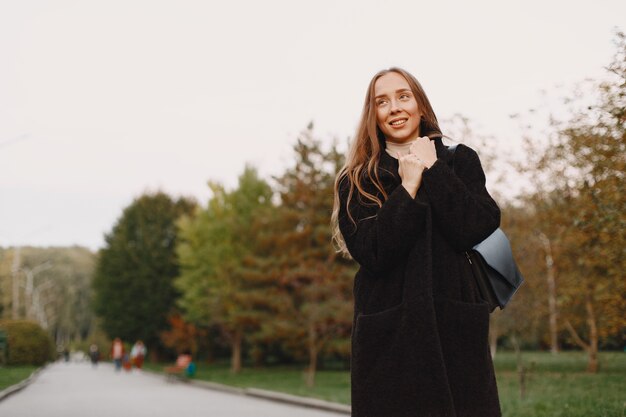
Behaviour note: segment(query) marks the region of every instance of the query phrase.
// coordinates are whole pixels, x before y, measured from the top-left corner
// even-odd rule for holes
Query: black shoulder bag
[[[513,257],[510,242],[502,230],[498,228],[491,235],[468,251],[465,254],[470,264],[481,297],[489,306],[491,313],[498,307],[502,310],[525,280],[522,276]],[[456,149],[456,144],[447,148],[451,155],[452,168],[454,171],[454,156]]]

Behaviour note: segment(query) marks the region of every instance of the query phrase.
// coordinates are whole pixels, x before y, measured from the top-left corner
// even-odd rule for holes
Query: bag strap
[[[458,144],[453,144],[455,145],[448,146],[447,149],[451,157],[451,160],[450,165],[453,171],[454,171],[454,159],[455,154]]]

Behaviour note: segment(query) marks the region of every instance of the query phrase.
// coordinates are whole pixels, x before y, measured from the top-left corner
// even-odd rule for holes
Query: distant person
[[[66,346],[63,350],[63,354],[64,360],[65,362],[69,362],[70,358],[70,353],[67,347]]]
[[[111,357],[113,360],[115,367],[115,371],[120,371],[122,367],[122,362],[124,354],[124,347],[122,342],[119,337],[114,339],[111,350]]]
[[[497,417],[501,414],[494,370],[488,344],[489,306],[480,297],[466,253],[497,229],[500,222],[500,210],[486,189],[485,176],[477,152],[462,144],[451,150],[444,146],[438,121],[424,90],[414,76],[398,67],[377,72],[370,82],[358,126],[344,165],[336,177],[335,200],[332,220],[335,243],[341,252],[352,257],[360,266],[354,281],[354,327],[352,331],[351,379],[352,417],[429,417],[442,416]]]
[[[92,366],[95,367],[98,365],[100,354],[97,344],[94,343],[90,345],[89,351],[89,355]]]
[[[183,375],[188,377],[192,377],[196,371],[196,365],[192,361],[192,356],[190,351],[186,350],[178,355],[174,366],[165,367],[164,370],[168,378],[174,375]]]
[[[130,372],[132,368],[132,363],[130,359],[130,356],[128,352],[126,352],[123,354],[122,361],[122,367],[125,371]]]
[[[138,340],[133,346],[130,353],[130,357],[131,361],[137,369],[142,369],[143,364],[145,357],[147,353],[147,350],[142,340]]]
[[[61,344],[57,344],[56,350],[57,354],[57,358],[60,359],[64,356],[63,354],[64,350],[64,346]]]

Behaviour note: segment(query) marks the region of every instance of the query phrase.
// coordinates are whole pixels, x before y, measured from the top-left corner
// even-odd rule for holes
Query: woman
[[[130,353],[130,357],[132,364],[134,364],[137,369],[142,369],[143,364],[147,350],[142,340],[137,340],[133,346]]]
[[[335,205],[333,214],[334,238],[341,251],[352,256],[360,265],[354,284],[355,303],[352,342],[352,416],[357,417],[452,416],[482,417],[501,416],[494,372],[488,346],[489,307],[478,298],[470,266],[463,253],[491,234],[499,225],[501,212],[485,188],[485,177],[476,151],[459,144],[454,154],[441,143],[442,134],[430,103],[418,81],[404,70],[392,68],[375,74],[369,86],[360,122],[345,165],[338,175],[335,186]]]
[[[122,367],[122,361],[125,353],[124,346],[120,338],[116,337],[113,342],[111,349],[111,356],[114,362],[115,368],[116,371],[120,371]]]

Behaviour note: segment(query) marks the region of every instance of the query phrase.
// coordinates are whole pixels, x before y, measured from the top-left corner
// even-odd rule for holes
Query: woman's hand
[[[437,158],[435,143],[425,136],[426,137],[420,137],[411,145],[409,153],[414,154],[423,162],[425,168],[429,168],[436,162]]]
[[[415,154],[411,152],[405,155],[398,155],[399,167],[398,173],[402,181],[402,185],[414,199],[422,181],[422,174],[425,168],[424,162]]]

